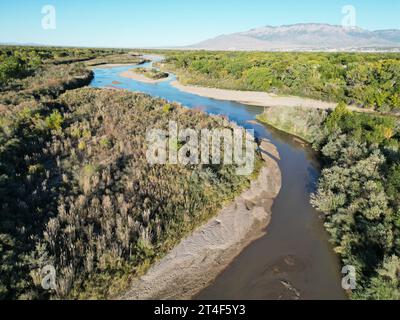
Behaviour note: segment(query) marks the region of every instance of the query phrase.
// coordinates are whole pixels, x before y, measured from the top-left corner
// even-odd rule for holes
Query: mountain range
[[[320,50],[325,51],[400,51],[400,30],[394,29],[371,31],[357,27],[351,28],[346,28],[341,26],[325,24],[308,23],[306,24],[301,24],[278,26],[267,26],[254,29],[248,31],[219,36],[187,47],[191,49],[218,50],[235,50],[258,51],[316,51]]]

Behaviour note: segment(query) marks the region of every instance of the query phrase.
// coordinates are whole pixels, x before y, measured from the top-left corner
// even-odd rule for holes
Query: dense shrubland
[[[140,275],[196,226],[216,213],[219,208],[247,186],[250,178],[236,175],[236,166],[202,165],[189,166],[179,165],[149,165],[146,159],[146,129],[151,128],[167,129],[170,119],[185,127],[198,128],[232,127],[224,118],[213,117],[144,95],[112,90],[86,89],[68,90],[83,85],[86,81],[77,83],[75,79],[87,79],[91,74],[81,62],[54,64],[47,60],[23,75],[12,74],[0,93],[0,298],[38,299],[49,298],[101,298],[110,297],[129,284],[130,278]],[[56,269],[57,290],[49,292],[41,288],[41,267],[52,264]]]
[[[365,108],[374,109],[385,112],[400,109],[400,54],[363,54],[341,53],[276,53],[214,52],[166,52],[168,58],[164,67],[177,73],[182,82],[204,86],[231,89],[261,91],[283,94],[295,95],[337,102],[343,102]]]
[[[19,80],[31,76],[35,76],[38,72],[42,73],[53,72],[53,74],[43,75],[43,79],[50,82],[60,71],[63,72],[63,67],[72,68],[70,67],[80,62],[82,67],[84,64],[89,66],[110,63],[136,63],[145,61],[135,53],[131,53],[126,50],[105,49],[57,48],[27,47],[14,47],[0,46],[0,90],[17,90],[21,84]]]
[[[56,265],[58,289],[55,297],[105,297],[116,292],[129,276],[138,275],[154,261],[168,251],[180,239],[197,225],[215,213],[225,201],[230,199],[247,185],[248,179],[236,175],[234,166],[150,166],[145,157],[145,143],[146,129],[152,126],[166,129],[171,118],[186,126],[201,128],[229,125],[222,118],[210,118],[201,113],[187,110],[177,106],[164,111],[165,102],[141,95],[103,90],[85,89],[65,93],[59,100],[61,111],[53,111],[47,116],[44,108],[36,113],[25,108],[4,131],[0,158],[2,162],[1,196],[2,200],[1,215],[3,297],[37,298],[41,297],[39,269],[45,264]]]
[[[325,225],[330,234],[335,250],[341,257],[344,265],[356,266],[358,288],[352,292],[352,297],[362,299],[400,299],[400,154],[399,150],[400,128],[397,118],[350,112],[340,103],[336,110],[328,115],[326,111],[276,108],[269,109],[260,119],[291,133],[298,134],[313,144],[314,148],[320,152],[324,166],[317,191],[312,198],[312,203],[317,209],[325,214]]]

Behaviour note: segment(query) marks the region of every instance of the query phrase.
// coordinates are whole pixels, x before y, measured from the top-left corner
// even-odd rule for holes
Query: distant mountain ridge
[[[188,47],[194,49],[217,50],[247,50],[251,51],[258,50],[262,51],[297,50],[305,51],[326,50],[355,50],[359,49],[366,50],[400,50],[400,30],[394,29],[371,31],[357,27],[351,28],[345,28],[341,26],[335,25],[311,23],[305,24],[286,25],[274,27],[272,26],[267,26],[254,29],[248,31],[219,36],[215,38],[204,41]]]

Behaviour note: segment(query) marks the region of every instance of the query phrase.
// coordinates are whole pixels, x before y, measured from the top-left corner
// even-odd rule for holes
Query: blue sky
[[[343,17],[341,10],[344,5],[353,5],[356,9],[358,26],[371,30],[393,28],[400,29],[400,0],[245,0],[92,0],[0,0],[0,42],[36,43],[43,44],[77,46],[134,47],[173,46],[192,44],[221,34],[232,33],[266,25],[277,25],[310,22],[340,24]],[[43,16],[41,10],[44,5],[53,5],[56,10],[56,30],[44,30],[41,23]]]

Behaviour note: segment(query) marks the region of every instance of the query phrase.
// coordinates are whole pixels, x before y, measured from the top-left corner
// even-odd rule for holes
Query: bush
[[[45,119],[47,126],[50,130],[54,130],[58,131],[62,129],[61,128],[63,121],[63,117],[58,110],[54,111],[53,112],[53,113]]]

